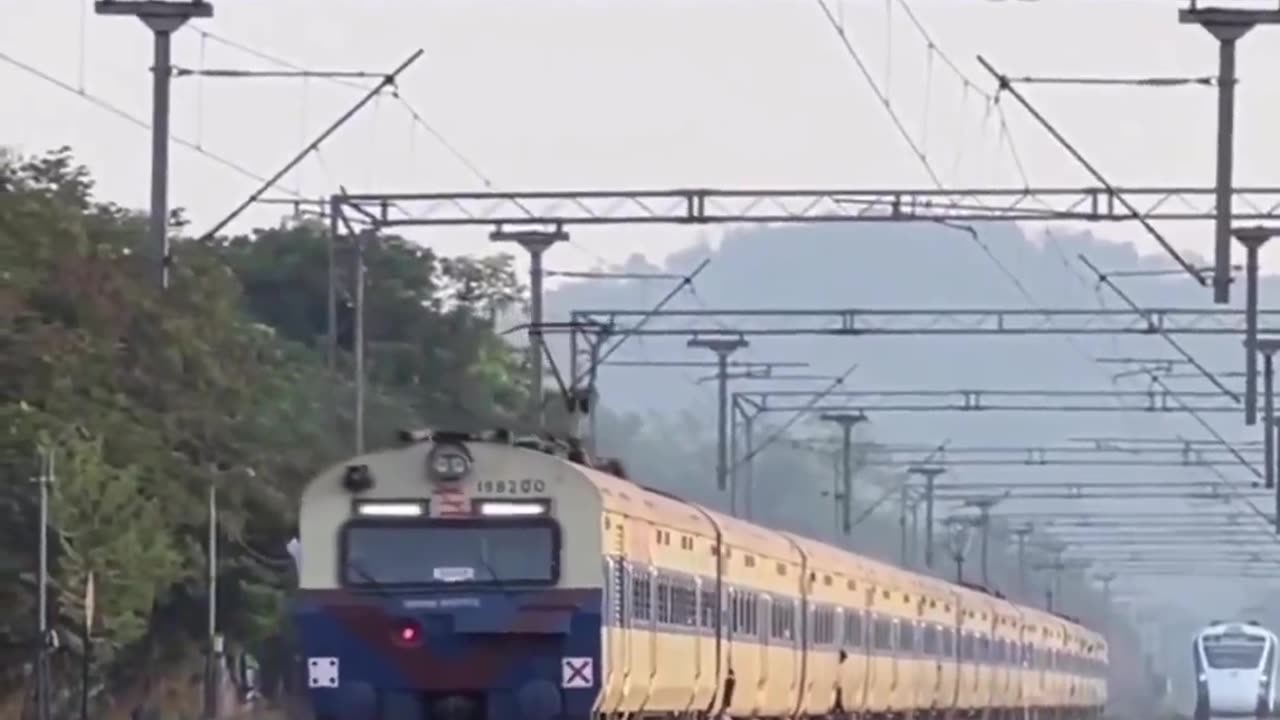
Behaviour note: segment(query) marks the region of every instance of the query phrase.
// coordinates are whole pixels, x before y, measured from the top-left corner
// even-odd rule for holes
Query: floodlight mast
[[[1267,10],[1198,8],[1193,1],[1191,8],[1179,10],[1179,23],[1200,25],[1219,41],[1218,116],[1215,197],[1215,249],[1213,283],[1214,303],[1225,304],[1229,302],[1231,277],[1231,235],[1230,226],[1233,210],[1233,188],[1232,184],[1236,71],[1236,42],[1258,24],[1280,24],[1280,10]]]
[[[965,505],[978,508],[979,516],[975,521],[981,528],[981,566],[982,582],[984,587],[990,587],[989,566],[989,542],[991,509],[997,504],[1008,497],[1010,493],[1006,491],[1004,495],[996,497],[973,498],[965,501]]]
[[[975,523],[973,518],[952,516],[945,521],[948,531],[948,546],[956,567],[956,583],[964,583],[963,566],[971,541],[972,529]]]
[[[936,478],[946,472],[946,468],[941,466],[925,465],[913,465],[908,468],[907,472],[911,475],[919,475],[925,478],[925,539],[924,560],[926,567],[933,568],[934,495]]]
[[[718,386],[717,421],[717,451],[716,474],[717,489],[722,492],[728,489],[728,362],[728,358],[734,353],[749,346],[749,342],[744,338],[740,336],[712,338],[695,337],[687,341],[687,347],[711,350],[716,355]],[[731,513],[736,515],[736,491],[731,493]]]
[[[1266,489],[1273,489],[1276,485],[1276,430],[1274,400],[1274,355],[1280,348],[1280,339],[1266,338],[1257,341],[1255,345],[1249,349],[1249,354],[1260,353],[1263,357],[1263,398],[1264,434],[1263,443],[1264,481]],[[1277,491],[1277,509],[1280,510],[1280,491]],[[1280,532],[1279,524],[1276,532]]]
[[[168,229],[168,182],[170,127],[170,87],[173,74],[171,45],[172,35],[191,19],[213,17],[213,6],[205,0],[193,0],[186,2],[151,0],[96,0],[94,7],[98,15],[128,15],[138,17],[153,33],[154,42],[153,81],[152,145],[150,192],[150,212],[148,220],[148,239],[151,250],[156,256],[159,283],[162,289],[168,288],[170,264]]]
[[[489,235],[492,242],[515,242],[524,248],[530,256],[530,286],[531,290],[530,321],[528,332],[531,369],[530,421],[541,428],[545,419],[543,390],[545,343],[543,332],[543,303],[544,255],[555,243],[568,240],[568,234],[559,226],[552,230],[505,230],[500,226]]]
[[[1258,293],[1259,253],[1263,245],[1274,236],[1280,233],[1280,229],[1253,226],[1234,230],[1234,235],[1246,250],[1246,257],[1245,348],[1245,379],[1246,385],[1244,401],[1245,422],[1248,427],[1257,423],[1257,354],[1256,346],[1258,337]]]
[[[1020,597],[1025,599],[1027,595],[1026,556],[1026,546],[1028,538],[1034,530],[1034,525],[1027,523],[1012,530],[1016,539],[1017,547],[1017,561],[1019,580],[1019,589]]]
[[[839,426],[841,433],[841,491],[840,495],[841,525],[842,532],[847,536],[852,532],[852,431],[855,426],[869,420],[864,413],[836,412],[834,413],[825,413],[820,416],[821,420],[834,423]]]

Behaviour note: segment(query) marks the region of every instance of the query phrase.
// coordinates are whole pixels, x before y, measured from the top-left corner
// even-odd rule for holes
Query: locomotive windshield
[[[1265,639],[1245,636],[1226,639],[1209,636],[1204,638],[1203,646],[1208,667],[1215,669],[1255,669],[1260,666],[1265,648]]]
[[[343,543],[343,583],[350,586],[496,585],[548,585],[557,582],[559,545],[556,526],[547,519],[497,522],[429,521],[353,523],[345,529]]]

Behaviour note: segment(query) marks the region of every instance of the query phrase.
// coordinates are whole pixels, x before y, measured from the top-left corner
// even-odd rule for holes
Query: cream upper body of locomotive
[[[423,514],[432,518],[474,517],[479,503],[545,502],[562,531],[559,586],[600,589],[605,584],[603,556],[624,556],[651,563],[654,551],[650,544],[608,525],[606,515],[642,520],[651,525],[673,529],[702,544],[720,543],[731,552],[748,552],[782,562],[804,553],[809,560],[811,589],[818,574],[855,576],[882,590],[892,589],[944,602],[963,628],[979,626],[978,617],[985,616],[987,626],[1006,617],[1010,624],[1035,625],[1044,638],[1035,644],[1066,650],[1072,642],[1105,664],[1105,642],[1100,635],[1060,617],[929,576],[918,574],[810,539],[762,527],[691,503],[602,471],[580,465],[550,453],[489,441],[466,441],[471,463],[465,477],[448,484],[432,481],[428,467],[434,442],[423,441],[363,455],[322,471],[304,488],[299,515],[300,544],[299,583],[300,589],[333,589],[340,586],[338,539],[346,522],[359,516],[361,505],[381,503],[422,503]],[[364,468],[370,481],[367,488],[352,492],[343,481],[353,468]],[[776,575],[761,571],[760,583],[776,584]],[[784,584],[761,589],[797,594]]]

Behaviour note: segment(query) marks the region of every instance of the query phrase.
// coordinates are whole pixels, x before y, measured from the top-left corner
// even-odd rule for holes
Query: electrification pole
[[[352,238],[354,242],[353,275],[354,295],[353,340],[355,387],[353,422],[354,442],[354,452],[358,455],[363,454],[365,439],[364,425],[366,388],[365,353],[365,259],[367,247],[365,233],[361,233]]]
[[[1246,337],[1244,342],[1245,358],[1245,425],[1250,426],[1255,425],[1257,420],[1257,349],[1259,252],[1264,244],[1280,231],[1262,227],[1250,227],[1235,230],[1234,235],[1246,250],[1246,301],[1245,305]]]
[[[837,424],[841,431],[841,484],[839,496],[840,505],[841,529],[845,535],[850,534],[852,526],[852,431],[854,426],[867,421],[867,417],[862,413],[827,413],[820,416],[821,420]]]
[[[217,486],[216,479],[219,471],[215,468],[214,476],[210,480],[208,490],[207,522],[208,528],[206,565],[207,563],[207,618],[206,661],[204,681],[204,717],[209,720],[218,717],[218,687],[220,679],[219,666],[220,657],[217,630],[217,572],[218,554],[217,531],[218,515]]]
[[[1020,598],[1025,599],[1027,598],[1026,553],[1026,545],[1028,537],[1033,531],[1033,527],[1029,524],[1016,528],[1012,531],[1016,539],[1017,547],[1017,563],[1019,582],[1019,588]]]
[[[972,529],[975,523],[973,518],[965,517],[949,517],[945,522],[948,532],[948,547],[956,568],[956,583],[963,583],[963,566],[972,537]]]
[[[743,337],[725,338],[702,338],[694,337],[687,342],[688,347],[710,350],[715,354],[718,363],[717,374],[718,388],[717,449],[716,478],[718,491],[726,491],[728,483],[728,358],[738,350],[748,347],[749,343]],[[731,492],[731,512],[736,514],[736,492]]]
[[[1264,408],[1263,412],[1264,422],[1264,476],[1266,489],[1273,489],[1276,485],[1276,438],[1274,420],[1275,415],[1274,402],[1274,355],[1280,348],[1280,339],[1268,338],[1257,341],[1254,350],[1263,355],[1263,392]],[[1280,507],[1280,499],[1277,499],[1277,507]],[[1276,497],[1280,498],[1280,491]]]
[[[171,60],[171,42],[173,33],[191,19],[213,17],[213,6],[204,0],[185,2],[150,0],[96,0],[95,11],[102,15],[128,15],[137,17],[153,32],[154,42],[151,183],[150,213],[148,223],[148,239],[151,250],[156,256],[158,278],[162,288],[168,288],[170,260],[168,232],[168,202],[167,195],[170,129],[170,87],[173,71]]]
[[[900,488],[899,507],[900,545],[900,562],[903,567],[908,567],[908,531],[907,516],[909,501],[909,483],[903,482]]]
[[[543,400],[544,359],[543,306],[543,283],[544,275],[543,260],[545,252],[557,242],[568,240],[568,235],[559,225],[552,231],[539,230],[505,231],[500,227],[489,235],[492,242],[516,242],[526,250],[530,257],[530,323],[528,331],[531,371],[530,421],[537,427],[542,427],[544,423]]]
[[[925,535],[924,560],[926,567],[932,568],[934,556],[934,495],[936,478],[946,472],[946,468],[941,466],[930,466],[920,465],[908,467],[908,473],[924,477],[925,481],[924,499],[925,507]]]
[[[1095,576],[1102,585],[1103,597],[1102,606],[1103,604],[1102,630],[1104,635],[1108,632],[1110,625],[1111,599],[1111,585],[1117,576],[1115,572],[1103,573]]]
[[[38,486],[39,500],[38,575],[37,579],[38,613],[37,627],[39,636],[36,659],[36,711],[38,720],[49,720],[51,687],[49,669],[49,652],[52,646],[48,621],[48,583],[49,579],[48,562],[49,491],[55,480],[54,457],[53,449],[41,448],[38,457],[38,475],[35,481]]]
[[[977,508],[979,512],[977,522],[981,527],[981,570],[983,586],[990,587],[989,568],[990,513],[992,508],[1005,497],[983,498],[968,500],[965,504]]]
[[[1234,110],[1236,75],[1236,42],[1258,24],[1280,24],[1280,10],[1262,10],[1198,8],[1193,1],[1191,8],[1179,11],[1179,23],[1200,25],[1219,41],[1218,114],[1215,204],[1215,250],[1213,283],[1214,303],[1225,304],[1230,300],[1231,262],[1232,176],[1233,170]]]
[[[753,456],[755,452],[754,423],[755,418],[747,413],[743,418],[744,452],[744,457],[748,458],[743,467],[743,503],[744,519],[750,520],[753,516],[754,494],[754,465]]]

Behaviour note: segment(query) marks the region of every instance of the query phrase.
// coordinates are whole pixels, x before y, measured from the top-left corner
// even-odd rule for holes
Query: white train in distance
[[[1194,720],[1216,720],[1220,718],[1278,718],[1276,699],[1276,676],[1280,668],[1280,660],[1277,656],[1277,635],[1254,621],[1238,622],[1215,621],[1197,634],[1193,642],[1193,657],[1197,686]]]

